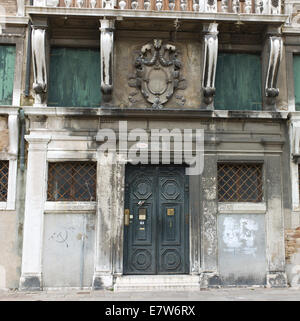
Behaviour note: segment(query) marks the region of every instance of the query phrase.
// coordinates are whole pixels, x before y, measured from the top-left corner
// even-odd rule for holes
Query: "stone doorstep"
[[[114,286],[114,291],[120,292],[133,291],[153,291],[157,290],[162,291],[187,291],[200,290],[199,276],[187,275],[176,275],[172,276],[168,275],[151,275],[147,276],[143,275],[134,275],[130,276],[129,275],[125,276],[120,276],[116,278]]]

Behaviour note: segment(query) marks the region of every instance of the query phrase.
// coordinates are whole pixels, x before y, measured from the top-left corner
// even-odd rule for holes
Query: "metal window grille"
[[[9,161],[0,161],[0,201],[7,201],[8,179],[9,171]]]
[[[262,164],[230,164],[224,163],[222,164],[218,164],[218,200],[221,202],[258,202],[262,201],[263,197],[262,180]]]
[[[48,172],[48,184],[47,201],[96,201],[96,162],[56,162],[54,163],[49,163]]]

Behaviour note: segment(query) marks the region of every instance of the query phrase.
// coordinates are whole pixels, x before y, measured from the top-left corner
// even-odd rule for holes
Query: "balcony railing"
[[[276,15],[281,14],[281,0],[33,0],[33,6],[46,7],[77,8],[98,8],[109,9],[132,10],[161,11],[185,11],[205,13],[218,13],[267,14]]]

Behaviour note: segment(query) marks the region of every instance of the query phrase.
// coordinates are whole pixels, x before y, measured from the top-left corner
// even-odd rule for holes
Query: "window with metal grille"
[[[49,164],[48,169],[48,184],[47,201],[96,201],[96,162],[54,162]]]
[[[219,163],[218,166],[218,200],[221,202],[261,202],[263,198],[262,181],[262,164],[237,164]]]
[[[9,171],[9,161],[0,161],[0,201],[7,201],[8,179]]]

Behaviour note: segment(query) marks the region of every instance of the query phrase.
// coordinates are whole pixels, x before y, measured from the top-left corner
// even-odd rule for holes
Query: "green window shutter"
[[[300,55],[294,55],[293,60],[293,65],[294,83],[295,102],[296,111],[300,111]]]
[[[7,45],[0,45],[0,105],[11,105],[13,97],[14,78],[15,70],[15,59],[16,51],[15,46]]]
[[[50,69],[50,78],[48,104],[49,106],[68,107],[99,107],[101,102],[100,81],[100,54],[99,49],[58,48],[51,48]]]
[[[262,110],[261,72],[261,67],[260,56],[255,54],[243,54],[221,53],[218,56],[216,76],[216,82],[215,109],[232,110]]]

